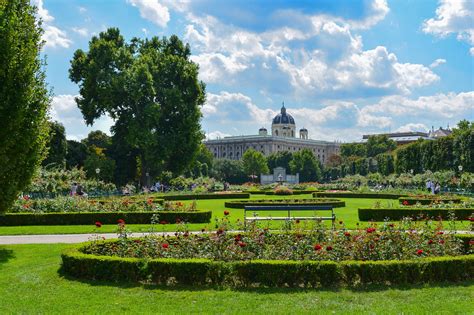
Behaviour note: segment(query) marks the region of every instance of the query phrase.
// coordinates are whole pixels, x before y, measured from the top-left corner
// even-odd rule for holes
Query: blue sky
[[[114,121],[104,116],[92,126],[86,126],[74,100],[79,88],[68,79],[69,63],[75,49],[87,49],[90,38],[109,27],[118,27],[126,38],[177,35],[192,46],[192,60],[200,65],[200,77],[207,85],[207,101],[203,108],[202,126],[207,136],[212,138],[230,135],[255,134],[260,127],[270,127],[271,119],[279,110],[283,100],[289,112],[294,116],[298,128],[306,127],[312,139],[348,141],[359,140],[362,134],[393,131],[423,131],[434,127],[454,125],[461,119],[474,120],[474,1],[452,0],[433,1],[423,0],[300,1],[202,0],[192,1],[164,0],[31,0],[39,7],[38,15],[43,19],[45,46],[43,53],[47,60],[47,81],[54,94],[50,116],[64,124],[69,139],[82,139],[91,130],[100,129],[107,132]]]

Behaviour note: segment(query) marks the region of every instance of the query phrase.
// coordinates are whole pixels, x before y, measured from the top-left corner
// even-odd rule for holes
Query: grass
[[[69,245],[56,244],[52,245],[22,245],[0,246],[0,314],[34,313],[61,314],[76,313],[98,314],[113,313],[152,313],[181,314],[194,313],[283,314],[290,313],[325,314],[329,313],[344,314],[424,314],[428,313],[461,314],[473,313],[474,309],[471,303],[474,296],[474,281],[454,284],[403,286],[390,287],[372,286],[356,289],[255,289],[237,290],[208,288],[180,287],[168,288],[160,286],[119,284],[104,282],[82,281],[67,278],[60,273],[60,252]]]
[[[115,225],[104,225],[97,231],[93,225],[74,225],[72,226],[24,226],[0,227],[0,235],[24,235],[47,234],[75,234],[99,232],[104,233],[113,233],[117,230]],[[343,221],[346,227],[350,229],[354,229],[358,228],[357,223],[361,226],[367,226],[368,222],[360,222],[359,224],[357,209],[361,207],[372,207],[377,199],[339,198],[346,202],[346,206],[342,208],[335,208],[336,219]],[[200,230],[204,228],[210,230],[215,229],[215,220],[224,217],[223,211],[227,209],[224,206],[225,201],[234,199],[217,199],[213,200],[196,200],[197,208],[205,210],[209,209],[213,211],[213,217],[210,224],[189,224],[188,229],[196,231]],[[302,199],[311,198],[311,195],[281,196],[255,195],[251,195],[251,199]],[[243,209],[228,209],[231,213],[231,218],[232,222],[236,223],[237,219],[242,220],[244,211]],[[128,228],[134,232],[148,232],[153,227],[150,225],[129,225]],[[168,225],[158,225],[157,231],[175,231],[177,228],[176,224],[170,224]],[[469,229],[469,222],[456,222],[456,229],[465,230]],[[384,206],[391,204],[398,206],[398,200],[381,200],[381,205]],[[278,227],[282,223],[276,223],[269,225],[272,227]],[[274,212],[266,212],[266,214],[270,214],[274,216],[280,215]],[[184,201],[184,203],[189,203],[192,201]]]

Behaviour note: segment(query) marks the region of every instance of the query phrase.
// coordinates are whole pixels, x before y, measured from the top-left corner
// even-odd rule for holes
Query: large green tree
[[[117,28],[111,28],[90,39],[88,52],[79,49],[74,54],[69,72],[71,80],[80,85],[80,95],[76,101],[88,125],[106,113],[115,120],[115,125],[111,128],[112,133],[121,135],[122,141],[132,148],[139,158],[142,183],[146,182],[146,172],[154,176],[165,170],[178,174],[183,172],[193,160],[203,136],[200,124],[201,113],[200,106],[205,102],[205,85],[198,80],[198,66],[190,60],[191,53],[189,45],[185,45],[177,36],[160,39],[156,37],[143,40],[135,37],[127,44]]]
[[[84,165],[84,161],[86,160],[87,156],[87,146],[84,144],[80,142],[73,140],[67,140],[67,144],[66,165],[67,169],[71,169],[75,167],[83,167]]]
[[[278,151],[280,152],[273,153],[268,156],[267,159],[269,169],[272,170],[277,167],[282,167],[288,170],[290,169],[290,168],[289,164],[292,159],[292,153],[288,151]]]
[[[247,176],[252,176],[254,180],[261,175],[259,174],[268,174],[269,172],[266,159],[262,153],[251,148],[251,149],[246,150],[242,156],[243,167],[245,172]]]
[[[390,139],[389,139],[387,135],[372,135],[374,136],[369,136],[366,144],[367,150],[367,157],[374,157],[378,155],[379,154],[394,150],[397,146],[395,141]]]
[[[0,0],[0,116],[2,120],[0,130],[0,212],[6,211],[25,187],[31,182],[32,177],[44,156],[48,135],[47,112],[50,100],[44,79],[44,75],[40,53],[43,43],[41,39],[42,33],[41,25],[35,18],[35,10],[30,4],[30,0]]]
[[[290,164],[290,168],[292,173],[299,173],[300,182],[306,182],[317,181],[321,180],[322,176],[321,168],[319,162],[316,158],[311,150],[307,149],[303,149],[303,150],[293,153],[293,158]]]
[[[50,121],[49,124],[49,136],[47,146],[47,154],[45,159],[43,160],[42,165],[46,166],[53,165],[61,168],[65,168],[68,144],[67,143],[65,130],[64,126],[60,123],[56,121]]]

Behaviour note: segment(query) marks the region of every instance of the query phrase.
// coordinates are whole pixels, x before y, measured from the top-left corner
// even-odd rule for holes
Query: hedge
[[[313,197],[324,197],[345,198],[367,198],[388,199],[398,199],[401,197],[403,197],[407,195],[400,194],[378,193],[364,193],[342,192],[315,192],[317,193],[313,193]]]
[[[212,211],[179,212],[169,211],[160,211],[156,212],[88,212],[66,213],[54,213],[36,214],[28,213],[0,214],[0,226],[16,226],[39,225],[92,225],[98,221],[104,224],[116,224],[118,219],[122,219],[129,224],[150,224],[154,214],[159,214],[159,221],[165,221],[170,223],[174,223],[179,220],[191,223],[209,223],[212,215]]]
[[[326,206],[341,207],[345,207],[345,202],[337,199],[292,199],[268,200],[262,199],[264,200],[235,201],[225,202],[225,207],[230,208],[244,209],[245,206],[264,206],[283,205],[287,206],[298,205],[305,205]]]
[[[165,200],[190,200],[211,199],[246,199],[250,198],[250,194],[248,193],[222,193],[218,194],[193,194],[171,195],[167,195],[161,196]]]
[[[151,281],[158,284],[211,285],[242,287],[264,286],[269,287],[321,287],[356,286],[362,284],[405,284],[465,281],[474,279],[474,255],[453,256],[426,258],[404,261],[345,261],[341,262],[323,261],[280,261],[260,260],[227,262],[202,259],[157,259],[147,260],[135,258],[125,258],[85,254],[80,251],[80,247],[76,247],[62,252],[62,270],[66,273],[77,278],[97,280],[108,280],[120,282]]]
[[[415,219],[420,217],[437,219],[440,217],[443,219],[449,219],[449,213],[454,211],[457,220],[467,220],[474,212],[474,208],[458,208],[456,209],[438,208],[371,208],[358,208],[358,216],[360,221],[383,221],[388,218],[390,220],[399,220],[405,217],[411,217]]]
[[[461,203],[461,198],[451,197],[445,197],[437,198],[431,197],[433,198],[413,197],[403,197],[399,198],[399,203],[404,203],[405,201],[410,205],[414,205],[418,203],[422,205],[429,205],[437,202],[448,203],[452,202],[453,203]]]

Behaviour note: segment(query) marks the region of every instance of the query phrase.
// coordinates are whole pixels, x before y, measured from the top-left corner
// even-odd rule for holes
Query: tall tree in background
[[[43,166],[54,166],[64,168],[66,164],[66,160],[67,150],[68,146],[66,138],[65,130],[64,126],[60,123],[56,121],[50,121],[49,124],[49,136],[47,144],[47,154],[45,158],[42,163]]]
[[[79,167],[79,168],[84,166],[84,161],[86,160],[87,156],[87,146],[81,142],[80,142],[73,140],[67,140],[66,168],[71,169],[75,167]]]
[[[292,159],[292,153],[288,151],[278,151],[280,152],[273,153],[268,156],[267,159],[269,169],[272,170],[277,167],[282,167],[286,169],[288,171],[290,168],[289,164]]]
[[[156,37],[143,40],[134,38],[127,44],[117,28],[111,28],[90,40],[88,53],[77,49],[71,62],[70,79],[80,85],[80,95],[76,101],[88,125],[106,113],[116,121],[111,133],[123,135],[123,141],[135,150],[139,157],[142,183],[146,182],[146,172],[153,176],[166,169],[178,175],[187,169],[193,160],[203,136],[200,124],[201,113],[199,108],[205,102],[205,85],[198,80],[198,66],[190,60],[191,53],[189,45],[184,45],[177,36],[160,39]]]
[[[35,19],[35,9],[29,4],[30,0],[0,0],[0,115],[2,122],[0,129],[0,212],[6,211],[25,187],[29,184],[34,173],[44,156],[46,143],[48,135],[47,112],[50,101],[44,78],[40,53],[43,43],[41,39],[42,31],[40,24]]]
[[[242,161],[244,170],[247,176],[251,176],[254,180],[261,175],[259,174],[268,174],[269,172],[266,159],[262,153],[251,148],[244,152],[242,156]]]
[[[322,174],[321,169],[319,162],[316,158],[311,150],[307,149],[304,149],[297,152],[293,153],[293,158],[290,164],[290,168],[292,173],[299,173],[300,182],[305,182],[318,181],[322,178]]]

